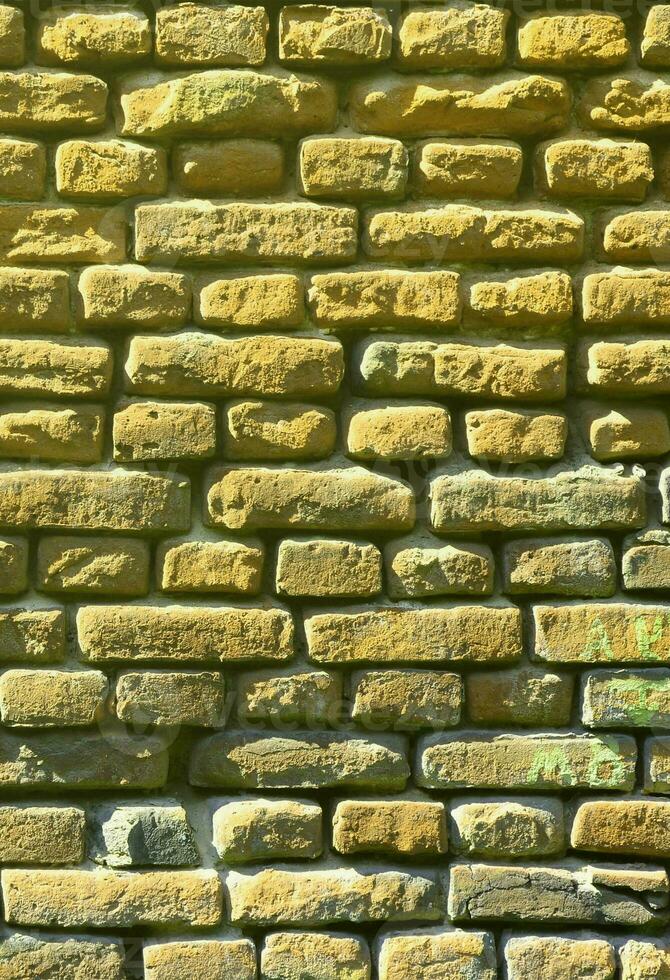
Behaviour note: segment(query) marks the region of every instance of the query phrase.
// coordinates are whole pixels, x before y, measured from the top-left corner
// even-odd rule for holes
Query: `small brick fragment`
[[[569,275],[561,272],[544,272],[534,275],[511,278],[507,275],[502,279],[496,276],[473,283],[470,289],[467,316],[476,322],[489,322],[499,327],[554,326],[562,325],[571,319],[573,311],[572,284]]]
[[[645,67],[658,68],[667,68],[670,64],[670,12],[667,5],[662,4],[655,4],[648,10],[643,29],[643,35],[640,47],[640,61]],[[633,980],[629,977],[625,980]]]
[[[69,299],[69,277],[66,272],[38,269],[1,268],[0,273],[0,328],[4,331],[12,333],[22,333],[62,331],[68,326],[70,320]]]
[[[600,461],[643,459],[665,455],[670,449],[670,429],[667,413],[659,409],[631,407],[607,410],[601,407],[593,407],[583,415],[583,425],[591,454]]]
[[[494,559],[490,548],[485,545],[458,542],[446,543],[427,533],[421,533],[398,539],[386,546],[384,551],[388,595],[395,599],[416,598],[435,595],[486,595],[493,592]]]
[[[243,329],[289,328],[298,326],[303,322],[305,314],[301,280],[297,276],[285,274],[274,274],[265,276],[219,278],[212,282],[203,282],[196,304],[196,316],[202,324],[238,330]]]
[[[0,595],[13,595],[24,591],[28,585],[28,542],[24,539],[3,537],[0,541]]]
[[[666,537],[666,532],[652,531],[631,536],[625,540],[622,558],[622,573],[624,588],[628,590],[647,590],[664,589],[670,587],[670,537]]]
[[[31,666],[62,661],[66,653],[66,621],[64,612],[61,608],[45,609],[5,608],[0,613],[0,660],[3,664],[16,662]]]
[[[620,948],[619,953],[622,973],[621,980],[657,980],[663,977],[663,973],[670,971],[670,949],[657,943],[629,940]]]
[[[21,200],[36,200],[44,196],[46,175],[46,151],[43,143],[8,139],[0,139],[0,197]],[[2,10],[10,9],[3,6]]]

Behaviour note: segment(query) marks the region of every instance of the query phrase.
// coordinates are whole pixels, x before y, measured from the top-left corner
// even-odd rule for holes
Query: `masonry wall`
[[[670,427],[670,146],[670,5],[617,3],[590,10],[571,3],[285,6],[0,6],[0,780],[1,980],[569,980],[661,980],[669,977],[670,731]]]

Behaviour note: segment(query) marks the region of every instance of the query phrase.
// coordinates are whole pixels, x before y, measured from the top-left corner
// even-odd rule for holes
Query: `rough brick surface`
[[[670,244],[670,4],[648,0],[444,0],[413,3],[163,0],[159,3],[0,0],[0,980],[666,980],[670,975]]]

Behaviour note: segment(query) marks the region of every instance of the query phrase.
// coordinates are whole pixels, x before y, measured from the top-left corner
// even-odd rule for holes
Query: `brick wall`
[[[2,877],[0,980],[581,980],[661,980],[670,977],[670,604],[670,434],[667,397],[670,392],[670,5],[548,2],[281,6],[165,5],[0,6],[0,846]]]

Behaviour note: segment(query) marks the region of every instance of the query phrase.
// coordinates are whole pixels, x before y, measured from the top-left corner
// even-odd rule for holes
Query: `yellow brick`
[[[96,408],[81,405],[78,409],[60,408],[5,411],[0,414],[0,457],[12,457],[76,463],[95,463],[102,459],[104,434],[103,430],[104,412]]]
[[[518,34],[518,64],[528,68],[546,68],[560,71],[610,67],[625,61],[631,48],[626,37],[626,23],[614,14],[581,11],[546,16],[541,13],[527,20],[520,26]]]
[[[539,185],[549,196],[561,199],[585,197],[629,200],[634,202],[644,200],[654,176],[650,147],[644,143],[609,140],[562,139],[539,145],[536,152],[536,178]]]
[[[333,450],[337,432],[335,416],[330,409],[299,403],[278,403],[270,401],[241,401],[229,404],[225,411],[225,428],[223,439],[225,455],[232,459],[278,460],[326,458]]]
[[[59,195],[75,199],[110,199],[146,195],[163,195],[167,188],[167,165],[164,150],[145,147],[122,140],[94,141],[73,140],[58,145],[55,158],[56,184]]]
[[[298,276],[287,274],[272,274],[255,276],[218,278],[211,282],[201,279],[199,296],[196,301],[196,318],[203,324],[238,330],[245,329],[289,328],[298,326],[303,322],[305,314],[302,284]]]
[[[286,6],[281,9],[279,24],[279,57],[283,62],[324,66],[352,66],[379,62],[388,58],[391,51],[391,27],[384,10],[376,10],[370,7],[341,7],[309,4],[301,6]]]
[[[529,326],[553,326],[563,324],[571,319],[573,311],[572,281],[565,272],[544,272],[539,274],[514,278],[507,276],[503,279],[497,277],[476,282],[470,288],[468,314],[476,322],[483,320],[498,326],[522,327]]]
[[[0,195],[5,198],[24,200],[35,200],[44,196],[46,172],[46,152],[43,143],[6,139],[0,139]]]
[[[448,410],[439,405],[402,403],[356,402],[348,409],[344,420],[348,455],[355,459],[372,460],[378,459],[391,460],[434,458],[443,458],[450,455],[452,447],[451,419]]]
[[[197,196],[215,195],[259,196],[280,191],[284,176],[284,156],[281,144],[268,141],[249,139],[232,139],[220,141],[181,143],[174,148],[172,156],[173,171],[182,191]]]
[[[216,416],[214,406],[195,402],[147,402],[132,402],[114,414],[113,427],[114,459],[121,462],[172,459],[204,459],[214,455],[216,447]]]
[[[263,546],[259,543],[228,541],[186,541],[181,543],[167,543],[159,548],[157,558],[161,590],[169,592],[187,592],[255,594],[260,591],[264,554]]]
[[[611,272],[595,273],[585,276],[583,283],[582,314],[585,322],[617,326],[621,324],[634,326],[643,325],[664,325],[670,322],[670,274],[654,269],[641,270],[618,268]]]
[[[26,540],[19,538],[11,538],[3,537],[0,541],[0,595],[7,595],[17,594],[25,590],[28,584],[28,544]]]
[[[376,853],[424,858],[428,855],[437,855],[447,852],[446,810],[441,802],[397,801],[365,801],[351,800],[338,803],[333,814],[333,848],[341,854]]]
[[[0,64],[4,67],[17,67],[24,63],[25,57],[25,35],[23,10],[4,4],[0,8]]]
[[[6,394],[19,395],[102,397],[107,393],[111,381],[112,367],[112,353],[107,345],[99,342],[34,340],[30,339],[12,340],[0,340],[0,391]]]
[[[175,328],[183,326],[189,315],[191,295],[190,283],[186,277],[176,273],[149,270],[137,265],[95,266],[83,270],[79,277],[78,286],[81,320],[86,326],[99,327],[135,327],[140,329]]]
[[[640,46],[641,62],[645,67],[660,68],[666,68],[670,63],[670,10],[668,6],[663,4],[654,4],[648,11],[644,25],[642,41]]]
[[[561,413],[548,414],[537,411],[509,411],[497,409],[485,411],[470,411],[465,414],[466,434],[469,454],[477,458],[513,463],[521,463],[533,460],[556,460],[563,455],[568,432],[567,418]]]
[[[144,946],[143,957],[146,980],[217,980],[217,978],[228,977],[235,980],[256,980],[256,952],[253,942],[248,939],[218,940],[209,939],[155,943]]]
[[[403,197],[407,176],[407,152],[401,142],[383,138],[363,137],[355,138],[311,137],[300,143],[299,156],[300,192],[309,197],[323,197],[346,200]]]
[[[39,540],[37,556],[36,585],[42,591],[49,593],[74,593],[105,596],[116,595],[132,596],[145,594],[149,588],[149,548],[147,542],[115,537],[45,536]]]
[[[670,85],[663,79],[651,74],[630,74],[622,73],[609,78],[596,78],[586,82],[577,109],[578,120],[587,127],[598,130],[628,132],[635,134],[640,131],[645,132],[670,123]]]
[[[197,3],[182,3],[175,6],[168,6],[157,10],[155,24],[156,57],[158,62],[170,66],[200,65],[205,66],[242,66],[263,64],[266,52],[266,39],[269,23],[268,15],[262,6],[248,7],[235,5],[213,6]]]
[[[128,672],[119,673],[116,688],[116,713],[121,720],[136,726],[144,727],[148,725],[171,726],[223,727],[226,718],[225,683],[223,675],[211,672],[188,672],[170,673],[166,671]]]
[[[382,587],[381,572],[381,555],[374,545],[345,540],[305,539],[282,539],[277,551],[276,584],[277,593],[292,596],[331,597],[367,597],[380,592]]]
[[[616,396],[644,396],[670,393],[670,343],[664,339],[648,339],[629,343],[600,341],[591,343],[584,341],[577,350],[577,362],[580,368],[579,383],[580,389],[587,393],[600,393]]]
[[[22,804],[0,806],[0,854],[3,864],[77,864],[83,859],[85,850],[85,833],[86,829],[85,812],[77,807],[67,806],[34,806]],[[0,946],[0,964],[4,963]]]
[[[6,204],[0,206],[0,260],[8,263],[39,262],[83,263],[88,262],[114,262],[124,260],[126,252],[126,221],[123,212],[93,207],[63,207],[52,205]]]
[[[151,50],[151,31],[146,16],[138,11],[109,8],[96,12],[89,9],[70,9],[57,7],[40,14],[37,31],[37,59],[39,63],[49,65],[65,64],[99,69],[100,65],[124,65],[147,56]]]
[[[418,193],[423,196],[443,198],[461,197],[482,198],[507,198],[515,195],[521,176],[523,160],[523,150],[516,143],[502,141],[452,140],[448,142],[432,140],[419,145],[415,151],[413,169],[413,183]]]
[[[80,132],[101,129],[105,120],[108,90],[105,83],[92,75],[42,72],[0,72],[0,125],[5,131],[18,132],[41,130],[57,132],[64,130]]]
[[[398,44],[395,58],[402,69],[418,69],[491,68],[500,66],[506,58],[506,45],[505,32],[510,12],[479,3],[463,3],[444,8],[437,7],[410,11],[402,15],[397,27]]]
[[[583,414],[583,425],[591,454],[600,461],[635,459],[641,460],[664,455],[670,451],[670,428],[666,411],[649,407],[632,407],[619,410],[593,407]]]
[[[32,333],[36,330],[42,332],[63,331],[70,322],[69,295],[69,276],[64,272],[40,269],[28,269],[0,268],[0,329],[11,333],[18,332]]]
[[[36,728],[90,725],[101,717],[108,691],[108,683],[105,675],[97,671],[70,671],[14,669],[4,672],[0,677],[0,714],[4,725]]]
[[[370,956],[366,942],[361,938],[340,933],[318,932],[298,932],[293,930],[285,932],[274,932],[266,935],[261,952],[261,975],[268,980],[283,980],[293,972],[299,978],[307,976],[315,980],[328,980],[332,977],[342,977],[348,980],[370,980],[371,972]]]

